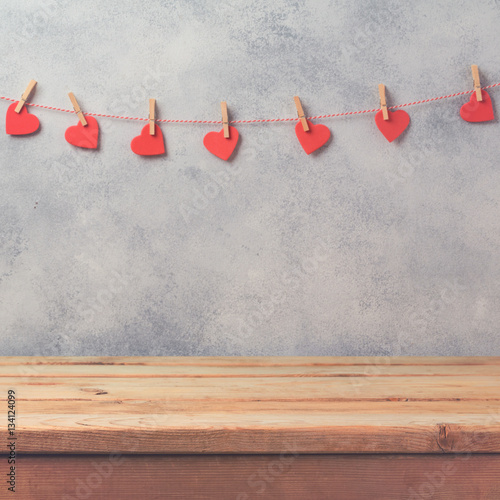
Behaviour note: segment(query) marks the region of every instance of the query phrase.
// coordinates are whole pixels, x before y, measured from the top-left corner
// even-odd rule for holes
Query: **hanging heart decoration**
[[[39,128],[40,124],[39,120],[36,116],[29,113],[27,107],[24,105],[18,114],[15,110],[19,102],[16,102],[11,105],[8,108],[6,116],[6,133],[10,135],[27,135],[36,132]]]
[[[224,128],[219,132],[210,132],[205,135],[203,142],[207,150],[216,156],[224,160],[228,160],[234,151],[239,139],[239,132],[235,127],[229,126],[229,138],[224,138]]]
[[[304,150],[308,155],[325,145],[331,136],[331,132],[325,125],[319,124],[314,124],[308,120],[306,120],[310,131],[305,131],[301,122],[299,121],[295,127],[295,133],[300,143]]]
[[[472,93],[469,101],[462,106],[460,110],[460,115],[462,119],[468,122],[480,122],[489,121],[494,119],[494,114],[492,102],[489,94],[485,91],[481,89],[482,101],[477,100],[476,92]]]
[[[384,121],[382,109],[375,114],[375,121],[378,128],[389,142],[393,141],[401,135],[407,128],[410,122],[410,116],[405,111],[401,110],[392,111],[388,110],[389,119]]]
[[[147,156],[160,155],[165,153],[165,148],[163,135],[159,126],[155,124],[155,135],[150,135],[150,126],[149,124],[142,128],[141,134],[133,139],[131,143],[131,148],[134,153],[138,155]]]
[[[72,126],[67,129],[65,134],[65,138],[67,142],[77,147],[92,149],[96,149],[98,144],[99,128],[97,120],[91,116],[85,116],[87,124],[85,127],[80,121],[76,126]]]

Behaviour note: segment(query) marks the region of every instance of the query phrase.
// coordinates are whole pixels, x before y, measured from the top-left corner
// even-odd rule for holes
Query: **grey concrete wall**
[[[499,355],[500,285],[499,246],[500,127],[497,121],[473,125],[460,120],[459,111],[467,96],[409,108],[412,123],[402,139],[389,145],[375,127],[373,114],[322,120],[332,130],[333,140],[316,155],[306,156],[294,136],[294,123],[240,125],[241,145],[233,161],[226,163],[210,155],[203,147],[203,135],[215,127],[204,125],[163,124],[167,156],[148,160],[134,155],[128,145],[144,124],[102,119],[100,151],[77,150],[64,141],[64,130],[76,122],[74,115],[32,108],[43,124],[39,134],[25,138],[8,137],[0,123],[0,297],[1,355]],[[378,107],[378,83],[386,83],[390,105],[471,89],[470,64],[478,63],[484,85],[500,82],[500,2],[321,0],[136,1],[4,0],[0,4],[0,95],[18,98],[31,78],[39,80],[33,102],[69,108],[68,91],[73,91],[86,111],[146,116],[149,97],[157,98],[159,118],[220,119],[219,101],[227,99],[232,120],[296,116],[292,95],[300,95],[308,116]],[[500,90],[490,90],[497,114]],[[0,100],[1,114],[9,104]]]

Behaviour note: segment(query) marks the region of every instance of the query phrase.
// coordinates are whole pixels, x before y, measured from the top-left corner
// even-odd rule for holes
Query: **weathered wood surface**
[[[280,455],[257,456],[249,455],[162,456],[158,455],[71,455],[67,456],[43,455],[22,457],[19,461],[20,478],[16,494],[8,494],[2,489],[0,498],[19,498],[25,500],[74,500],[84,498],[95,500],[177,499],[204,500],[421,500],[498,500],[500,496],[500,455],[300,455],[290,446]]]
[[[17,408],[18,453],[84,453],[204,454],[219,453],[248,454],[280,453],[285,442],[293,442],[299,453],[442,453],[469,452],[500,453],[500,357],[435,358],[401,357],[384,358],[332,357],[192,357],[2,357],[0,361],[0,393],[5,401],[8,388],[16,390]]]

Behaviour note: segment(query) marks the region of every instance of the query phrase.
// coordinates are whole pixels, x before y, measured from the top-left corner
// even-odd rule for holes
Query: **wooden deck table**
[[[36,500],[215,499],[357,500],[482,499],[500,500],[500,357],[49,357],[1,357],[0,380],[5,416],[0,431],[7,442],[7,396],[9,389],[15,394],[15,495],[7,490],[8,482],[2,480],[0,499]],[[1,447],[0,475],[7,478],[7,446]]]

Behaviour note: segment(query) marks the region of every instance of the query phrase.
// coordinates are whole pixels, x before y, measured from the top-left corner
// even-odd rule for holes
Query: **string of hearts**
[[[65,138],[68,143],[79,148],[94,149],[98,148],[99,126],[95,116],[132,120],[148,120],[148,124],[142,128],[140,135],[134,138],[131,143],[131,150],[138,155],[146,156],[161,155],[165,153],[165,145],[163,135],[158,123],[163,122],[222,124],[223,130],[210,132],[204,136],[203,143],[207,150],[223,160],[228,160],[234,152],[239,139],[239,133],[236,127],[229,124],[287,121],[298,121],[295,127],[295,133],[303,149],[308,155],[325,145],[330,138],[332,132],[324,125],[314,123],[310,120],[316,119],[375,112],[375,124],[389,142],[393,142],[406,130],[410,122],[409,113],[397,108],[464,95],[471,94],[469,101],[463,104],[460,109],[460,115],[463,120],[474,123],[494,120],[494,113],[491,98],[485,89],[500,86],[500,82],[481,88],[477,67],[473,65],[474,90],[461,92],[405,104],[388,107],[385,95],[385,87],[382,83],[379,87],[381,107],[377,109],[340,113],[306,118],[299,98],[295,96],[298,118],[294,118],[229,121],[226,102],[221,103],[222,121],[181,120],[155,120],[155,100],[150,98],[150,111],[148,119],[90,113],[83,113],[73,94],[69,94],[75,112],[79,119],[79,123],[68,128],[65,133]],[[33,79],[19,101],[9,98],[0,96],[1,99],[13,102],[8,108],[6,116],[6,134],[19,136],[32,134],[39,129],[40,123],[36,116],[28,112],[26,105],[67,112],[74,111],[26,102],[36,83]]]

